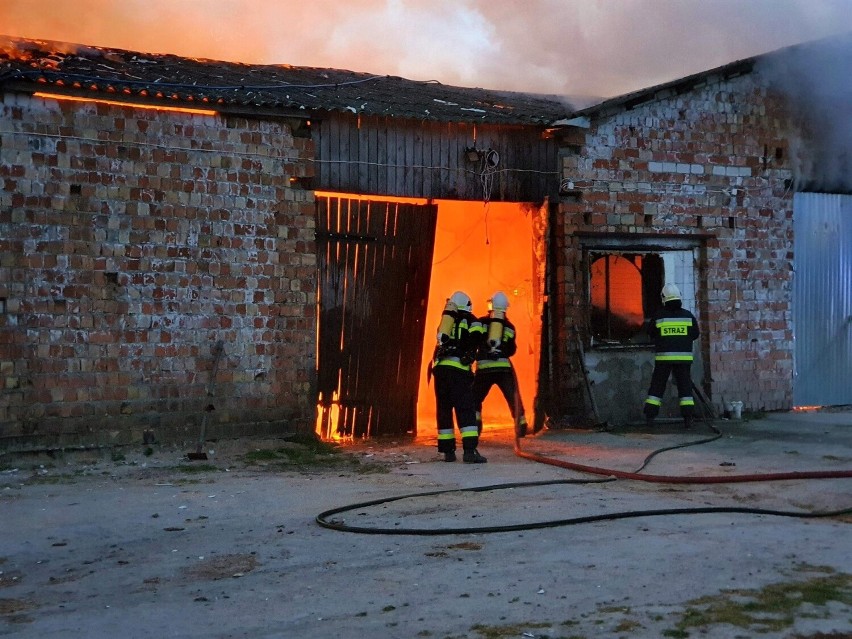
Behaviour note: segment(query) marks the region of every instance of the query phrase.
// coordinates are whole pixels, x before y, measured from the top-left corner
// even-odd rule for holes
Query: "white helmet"
[[[670,301],[681,300],[681,294],[679,289],[676,285],[672,284],[666,284],[662,289],[661,293],[661,297],[663,304]]]
[[[470,297],[465,293],[461,291],[456,291],[450,296],[450,301],[454,303],[459,310],[470,311],[472,306]]]
[[[507,310],[510,304],[507,295],[502,291],[496,291],[489,300],[489,309],[503,311]]]

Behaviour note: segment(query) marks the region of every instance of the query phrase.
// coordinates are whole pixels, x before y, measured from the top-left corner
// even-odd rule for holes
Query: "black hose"
[[[523,531],[622,519],[685,514],[734,513],[780,516],[800,518],[828,518],[852,514],[852,507],[834,511],[820,512],[802,512],[740,507],[707,507],[656,509],[637,511],[626,511],[530,523],[492,526],[433,528],[390,528],[347,525],[344,521],[329,519],[334,515],[359,509],[402,500],[453,493],[474,492],[483,492],[511,488],[558,484],[579,484],[611,482],[613,478],[593,480],[561,480],[521,483],[502,484],[472,488],[444,490],[410,494],[362,502],[328,510],[317,515],[316,522],[322,527],[343,532],[352,532],[366,534],[419,536],[477,534]]]
[[[656,450],[649,455],[638,470],[629,472],[577,464],[522,451],[516,429],[514,452],[520,457],[581,472],[608,476],[601,479],[581,479],[510,483],[460,489],[452,489],[410,494],[357,503],[325,511],[316,516],[316,522],[323,527],[343,532],[389,535],[441,535],[478,534],[522,531],[632,518],[688,514],[733,513],[804,518],[828,518],[852,514],[852,507],[832,511],[818,512],[789,511],[742,507],[707,507],[656,509],[637,511],[627,511],[547,521],[495,526],[441,528],[390,528],[347,525],[344,521],[329,519],[334,515],[372,506],[408,499],[463,492],[482,492],[522,487],[563,484],[581,484],[610,482],[620,478],[660,483],[705,484],[807,479],[846,478],[852,477],[852,470],[794,472],[744,475],[694,477],[647,475],[640,474],[654,456],[665,451],[711,442],[721,437],[723,433],[707,421],[715,436]]]

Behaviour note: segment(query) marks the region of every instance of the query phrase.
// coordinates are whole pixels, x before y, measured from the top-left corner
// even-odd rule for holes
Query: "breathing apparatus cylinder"
[[[498,348],[502,342],[502,337],[504,325],[502,320],[505,318],[505,311],[499,311],[495,309],[491,314],[491,320],[489,324],[488,339],[488,344],[491,349],[494,350]]]
[[[506,311],[509,305],[507,296],[501,291],[497,291],[489,301],[489,309],[491,312],[491,321],[489,325],[488,338],[488,344],[492,351],[497,349],[502,342],[502,338],[504,327],[504,320],[506,315]]]
[[[448,299],[443,311],[437,334],[437,343],[440,345],[449,340],[451,332],[454,326],[455,320],[451,313],[455,312],[457,308],[454,302]]]
[[[456,291],[447,301],[443,310],[437,334],[437,345],[441,345],[449,340],[455,323],[455,318],[454,314],[460,307],[464,310],[470,310],[471,303],[468,295],[460,291]]]

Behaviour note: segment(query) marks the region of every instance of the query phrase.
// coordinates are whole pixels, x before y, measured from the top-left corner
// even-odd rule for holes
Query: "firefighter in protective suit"
[[[515,325],[507,318],[509,300],[503,291],[496,291],[489,301],[489,314],[480,319],[486,338],[481,344],[477,353],[476,370],[474,384],[474,393],[477,404],[477,422],[480,433],[482,428],[482,405],[493,385],[497,385],[507,403],[515,424],[517,437],[524,437],[527,433],[527,422],[517,383],[516,373],[510,360],[517,350]]]
[[[437,343],[431,369],[435,380],[437,435],[438,452],[444,454],[444,461],[451,462],[456,460],[456,445],[454,417],[461,435],[463,452],[463,462],[468,463],[484,463],[488,460],[478,452],[479,434],[476,417],[476,404],[473,392],[474,375],[471,368],[478,345],[483,338],[483,326],[471,311],[471,298],[463,291],[456,291],[448,300],[442,314],[437,336]]]
[[[694,411],[694,402],[690,372],[693,359],[693,343],[699,336],[698,324],[694,315],[682,307],[681,295],[678,287],[672,284],[665,284],[660,295],[664,306],[649,321],[648,330],[655,348],[655,363],[649,388],[643,411],[648,425],[652,425],[660,410],[667,380],[673,375],[678,391],[680,411],[686,428],[691,427]]]

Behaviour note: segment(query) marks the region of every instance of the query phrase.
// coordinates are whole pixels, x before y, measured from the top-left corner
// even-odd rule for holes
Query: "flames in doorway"
[[[541,328],[542,283],[541,247],[539,207],[526,204],[444,200],[436,202],[438,211],[428,299],[422,329],[422,348],[416,411],[416,434],[420,437],[435,437],[434,392],[427,379],[426,368],[434,349],[436,331],[446,299],[456,290],[462,290],[472,297],[474,315],[487,314],[487,301],[497,289],[504,291],[510,299],[509,317],[516,326],[519,350],[513,360],[517,371],[521,395],[528,413],[533,406]],[[325,406],[318,406],[316,433],[325,439],[338,440],[352,439],[329,427],[340,413],[340,392],[332,392],[330,400],[325,397]],[[485,427],[511,424],[511,416],[504,400],[495,387],[482,408]],[[399,201],[397,197],[377,199]],[[420,204],[422,200],[404,200]]]

